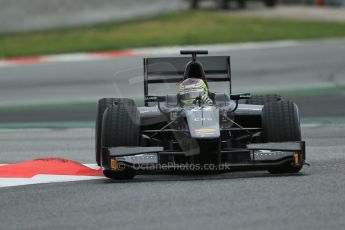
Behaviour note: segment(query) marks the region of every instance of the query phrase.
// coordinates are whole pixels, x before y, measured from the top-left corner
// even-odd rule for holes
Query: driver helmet
[[[204,95],[208,96],[208,90],[207,86],[203,80],[202,79],[194,78],[188,78],[178,84],[178,93],[181,104],[192,105],[197,97],[201,97]]]

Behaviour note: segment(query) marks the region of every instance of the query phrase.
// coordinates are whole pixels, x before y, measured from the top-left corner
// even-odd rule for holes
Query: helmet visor
[[[195,98],[200,97],[204,95],[204,91],[202,90],[195,90],[197,91],[193,91],[182,93],[180,93],[180,97],[182,100],[186,100],[197,99]]]

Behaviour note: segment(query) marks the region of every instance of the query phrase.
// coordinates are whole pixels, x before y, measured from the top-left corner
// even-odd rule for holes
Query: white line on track
[[[0,188],[27,185],[39,184],[50,183],[65,182],[80,181],[89,180],[104,179],[104,177],[102,176],[79,176],[59,175],[43,175],[39,174],[31,178],[0,178]]]
[[[103,179],[106,177],[100,176],[85,176],[63,175],[53,175],[43,174],[39,174],[37,175],[36,175],[31,178],[0,178],[0,188],[18,186],[27,185],[40,184],[51,183],[66,182],[79,181],[90,180]],[[86,166],[92,169],[99,169],[99,167],[95,164],[83,164]],[[8,164],[0,164],[0,166],[3,166]]]
[[[181,49],[200,49],[209,50],[210,54],[220,52],[228,52],[236,50],[252,50],[263,49],[278,48],[293,47],[297,46],[301,44],[301,42],[294,40],[282,40],[284,41],[256,42],[252,42],[229,44],[200,45],[194,46],[174,46],[170,47],[148,48],[131,49],[127,50],[119,51],[91,52],[93,53],[76,53],[53,55],[49,55],[33,57],[29,57],[8,59],[0,59],[0,68],[4,67],[8,67],[21,65],[25,65],[37,63],[48,63],[71,62],[91,61],[95,60],[99,60],[123,57],[138,56],[162,56],[171,55],[178,56]]]
[[[179,55],[179,51],[183,49],[198,49],[207,50],[211,53],[224,52],[239,50],[251,50],[262,49],[279,48],[292,47],[297,46],[301,44],[301,42],[294,40],[282,40],[284,41],[262,42],[248,42],[244,43],[226,44],[203,45],[191,46],[175,46],[171,47],[149,48],[134,49],[133,52],[138,54],[154,56],[165,55]]]

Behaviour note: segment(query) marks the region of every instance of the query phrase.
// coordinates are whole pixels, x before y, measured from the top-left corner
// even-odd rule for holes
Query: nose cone
[[[192,138],[199,139],[213,139],[218,138],[220,137],[219,120],[219,108],[217,108],[213,106],[209,106],[205,107],[197,107],[186,109],[186,116],[190,132]]]

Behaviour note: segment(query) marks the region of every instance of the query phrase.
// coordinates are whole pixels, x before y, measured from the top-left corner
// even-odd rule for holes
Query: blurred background
[[[66,122],[72,122],[74,126],[93,127],[96,103],[100,97],[131,97],[143,104],[142,61],[143,56],[174,56],[179,54],[179,50],[185,48],[208,49],[211,55],[230,55],[232,59],[233,92],[251,92],[255,94],[277,93],[296,101],[300,108],[304,122],[331,122],[344,120],[345,114],[345,39],[345,0],[259,0],[255,1],[243,0],[110,0],[0,0],[0,127],[42,127],[59,125],[66,126]],[[227,90],[217,85],[217,91]]]
[[[62,28],[83,25],[88,25],[103,22],[110,22],[129,19],[147,17],[163,14],[169,12],[200,8],[212,10],[217,9],[227,9],[234,10],[237,8],[243,9],[247,8],[251,12],[256,11],[269,14],[269,11],[279,11],[284,16],[282,6],[286,12],[307,8],[315,14],[323,14],[322,10],[310,9],[315,7],[324,8],[343,8],[345,5],[345,0],[231,0],[142,0],[138,1],[134,0],[101,0],[97,1],[87,0],[75,0],[71,1],[67,0],[0,0],[0,33],[39,30],[53,28]],[[272,8],[278,6],[277,10]],[[271,8],[270,10],[264,8]]]

